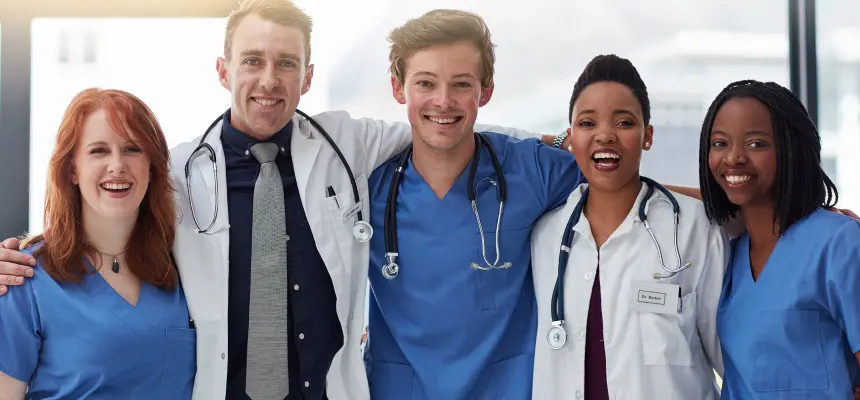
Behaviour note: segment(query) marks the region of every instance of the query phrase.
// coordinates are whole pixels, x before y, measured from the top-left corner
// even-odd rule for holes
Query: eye
[[[424,80],[420,81],[417,81],[416,84],[417,86],[426,88],[430,88],[434,86],[434,85],[432,82]]]
[[[94,148],[90,150],[90,154],[104,154],[108,153],[108,150],[104,148],[98,147],[99,148]]]
[[[747,146],[751,148],[763,148],[767,146],[767,144],[762,141],[754,141],[747,144]]]
[[[472,84],[467,82],[459,82],[455,84],[456,87],[461,88],[471,88],[472,86]]]
[[[139,153],[142,151],[139,147],[135,146],[130,146],[126,148],[126,152],[133,153]]]
[[[289,68],[295,68],[297,67],[297,63],[291,60],[284,60],[280,62],[280,65]]]
[[[254,58],[249,58],[245,60],[244,61],[243,63],[248,65],[255,66],[259,64],[260,62],[258,59]]]
[[[727,144],[725,140],[719,139],[715,139],[711,141],[711,147],[715,148],[719,148],[727,146]]]
[[[635,126],[635,122],[632,121],[628,119],[625,119],[618,122],[618,125],[626,127],[630,127]]]
[[[577,126],[582,127],[592,127],[596,125],[592,122],[593,121],[588,120],[581,120],[577,125]]]

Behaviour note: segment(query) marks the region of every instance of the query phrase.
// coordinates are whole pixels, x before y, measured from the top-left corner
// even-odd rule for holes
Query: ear
[[[77,175],[74,170],[73,170],[71,174],[71,180],[74,186],[75,185],[79,185],[79,179]]]
[[[398,80],[394,75],[391,75],[391,79],[392,93],[395,100],[401,105],[406,104],[406,98],[404,92],[404,85],[400,82]]]
[[[314,64],[309,64],[306,69],[304,82],[301,93],[303,95],[307,93],[311,87],[311,85],[313,77],[314,68]]]
[[[642,148],[647,151],[648,150],[653,146],[653,138],[654,130],[652,125],[648,125],[646,128],[644,137],[643,139]]]
[[[485,105],[489,102],[492,96],[494,89],[494,82],[495,81],[491,80],[489,86],[481,88],[481,96],[479,102],[479,107],[483,107]]]
[[[227,61],[222,57],[218,57],[216,64],[216,70],[218,74],[219,80],[221,84],[225,89],[230,90],[230,87],[228,79]]]

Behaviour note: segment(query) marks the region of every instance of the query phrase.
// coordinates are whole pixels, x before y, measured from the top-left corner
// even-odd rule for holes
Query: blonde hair
[[[449,44],[462,41],[472,42],[479,50],[481,54],[481,87],[489,87],[493,81],[495,56],[494,47],[489,30],[482,17],[473,13],[459,10],[437,9],[428,12],[418,18],[412,19],[403,25],[392,30],[388,37],[391,47],[389,56],[390,66],[390,73],[402,84],[404,80],[407,60],[420,51],[436,45]]]
[[[233,36],[237,27],[243,18],[250,14],[254,14],[280,25],[299,29],[304,35],[304,41],[306,56],[306,64],[310,62],[311,51],[310,40],[313,25],[311,17],[301,10],[291,0],[242,0],[237,7],[231,11],[227,18],[227,22],[224,46],[224,57],[229,61],[232,46]]]

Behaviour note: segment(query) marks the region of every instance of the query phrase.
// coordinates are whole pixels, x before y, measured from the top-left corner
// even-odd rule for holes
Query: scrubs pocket
[[[492,389],[480,400],[523,399],[529,399],[532,395],[532,386],[534,359],[534,354],[524,354],[515,357],[493,363],[492,368]]]
[[[643,357],[645,365],[660,366],[677,366],[692,367],[692,353],[691,349],[692,335],[696,325],[696,292],[691,292],[682,298],[682,311],[678,314],[662,314],[650,312],[639,312],[639,319],[643,351]]]
[[[159,400],[181,399],[190,399],[196,371],[196,330],[179,328],[165,328],[166,337],[165,358],[162,375]]]
[[[509,262],[513,263],[508,269],[492,268],[485,270],[477,269],[470,267],[477,276],[479,301],[481,309],[486,310],[496,308],[512,307],[517,304],[521,293],[524,276],[529,267],[528,263],[518,266],[514,257],[529,251],[531,227],[521,229],[500,231],[499,238],[499,250],[501,255],[496,266]],[[481,245],[480,235],[476,234],[476,250],[472,261],[482,268],[487,268],[488,264],[484,259],[484,252],[482,248],[486,247],[486,260],[492,262],[496,260],[495,232],[487,230],[484,234],[484,246]]]
[[[371,398],[376,399],[409,399],[413,398],[413,385],[414,373],[412,367],[407,364],[403,364],[380,362],[367,362],[367,372]]]
[[[826,390],[829,385],[820,337],[821,331],[819,312],[814,310],[785,310],[781,311],[764,311],[759,313],[757,322],[763,331],[770,333],[765,337],[760,338],[753,347],[754,373],[752,380],[752,388],[758,392],[802,390]]]

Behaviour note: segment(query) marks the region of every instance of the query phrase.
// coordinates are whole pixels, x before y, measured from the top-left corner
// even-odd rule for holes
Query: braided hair
[[[707,113],[701,131],[699,161],[699,181],[707,216],[710,220],[725,223],[739,211],[739,207],[730,201],[711,173],[709,165],[710,136],[716,114],[725,102],[734,98],[749,98],[757,100],[769,108],[772,120],[777,160],[777,168],[773,191],[774,209],[773,214],[774,222],[779,221],[779,234],[783,234],[789,226],[814,212],[819,207],[833,207],[839,199],[836,187],[820,165],[821,140],[818,131],[801,101],[789,90],[775,82],[761,82],[753,80],[744,80],[729,84],[714,100]]]
[[[571,122],[573,109],[576,102],[584,89],[592,83],[603,82],[615,82],[627,86],[638,100],[642,109],[645,127],[650,123],[650,103],[646,87],[637,70],[629,60],[617,56],[613,55],[599,55],[589,62],[575,84],[572,95],[570,100],[568,122]]]

